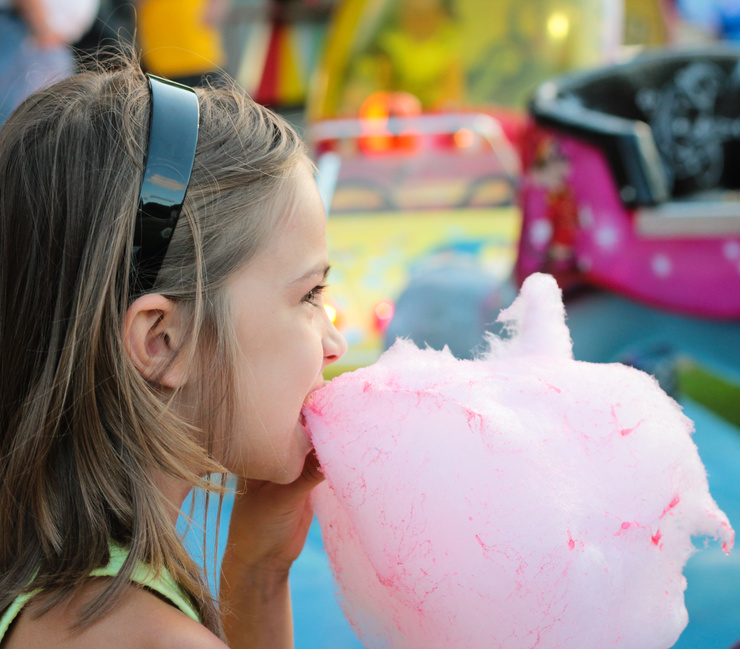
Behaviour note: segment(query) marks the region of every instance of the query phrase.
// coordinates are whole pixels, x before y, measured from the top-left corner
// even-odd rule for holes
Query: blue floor
[[[290,578],[294,613],[295,649],[362,649],[363,645],[358,640],[342,613],[336,598],[333,581],[327,557],[324,551],[318,523],[314,519],[304,550],[292,569]],[[203,519],[203,503],[196,499],[193,524],[186,534],[186,542],[192,554],[201,562],[203,542],[202,535],[202,525],[197,523]],[[214,525],[216,518],[216,508],[214,503],[209,506],[207,535],[205,542],[209,572],[213,573],[213,556],[216,543],[216,532]],[[223,502],[222,526],[218,536],[218,558],[223,553],[229,517],[233,500],[227,497]],[[189,503],[185,502],[183,510],[188,511]]]
[[[697,553],[689,562],[685,571],[688,583],[686,602],[690,621],[674,649],[727,649],[740,638],[740,538],[737,548],[728,558],[716,544]],[[327,558],[323,550],[318,524],[313,524],[303,554],[293,568],[291,580],[295,621],[295,649],[358,649],[362,648],[342,614],[334,594],[334,588]],[[694,403],[685,402],[685,413],[696,422],[695,441],[708,472],[711,492],[736,529],[740,530],[740,431]],[[224,531],[219,541],[222,553],[231,502],[226,499],[223,513]],[[193,552],[198,553],[198,535],[190,531],[186,537]],[[215,544],[214,530],[209,528],[208,553],[212,558]],[[195,521],[202,516],[203,507],[196,503]],[[211,512],[209,520],[216,520]]]

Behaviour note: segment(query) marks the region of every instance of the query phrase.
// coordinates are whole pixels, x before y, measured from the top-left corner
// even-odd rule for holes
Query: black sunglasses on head
[[[151,97],[151,112],[146,160],[140,193],[134,234],[131,285],[131,297],[135,298],[151,290],[156,280],[181,211],[191,176],[198,136],[199,122],[199,107],[197,95],[192,88],[151,75],[147,75]]]

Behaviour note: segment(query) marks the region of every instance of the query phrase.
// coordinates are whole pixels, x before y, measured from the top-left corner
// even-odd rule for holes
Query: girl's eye
[[[326,285],[318,285],[309,291],[302,299],[302,301],[311,304],[315,306],[319,306],[318,301],[320,297],[326,288]]]

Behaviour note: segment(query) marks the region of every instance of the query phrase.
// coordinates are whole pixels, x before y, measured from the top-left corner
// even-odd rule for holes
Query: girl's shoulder
[[[202,625],[191,618],[150,590],[132,584],[111,612],[82,631],[74,632],[70,630],[81,608],[101,590],[106,579],[93,580],[69,601],[58,605],[41,617],[34,617],[34,608],[39,604],[29,603],[14,624],[4,642],[0,644],[0,649],[18,649],[43,646],[48,649],[96,649],[112,645],[120,649],[227,649],[226,645]]]

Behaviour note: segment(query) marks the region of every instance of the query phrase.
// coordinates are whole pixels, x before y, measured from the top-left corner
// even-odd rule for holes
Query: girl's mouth
[[[299,423],[304,432],[310,441],[311,439],[311,432],[307,424],[305,416],[302,411],[299,415]]]

